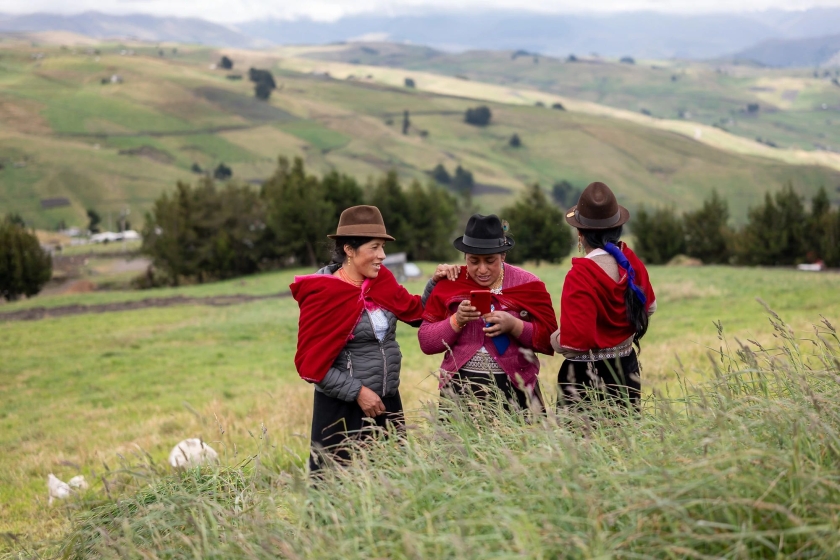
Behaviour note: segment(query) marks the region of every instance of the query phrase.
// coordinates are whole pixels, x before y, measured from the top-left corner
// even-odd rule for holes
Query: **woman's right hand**
[[[458,307],[455,314],[456,320],[461,326],[471,321],[479,319],[481,315],[477,308],[471,305],[470,300],[463,300]]]
[[[362,386],[356,400],[364,413],[368,417],[375,417],[385,412],[385,407],[380,397],[372,390],[366,387]]]

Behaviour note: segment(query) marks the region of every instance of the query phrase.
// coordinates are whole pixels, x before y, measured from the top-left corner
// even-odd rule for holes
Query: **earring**
[[[581,238],[579,235],[578,240],[578,252],[581,253],[582,253],[582,247]]]

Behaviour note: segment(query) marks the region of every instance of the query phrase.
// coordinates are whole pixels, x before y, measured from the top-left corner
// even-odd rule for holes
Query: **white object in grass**
[[[48,486],[49,496],[48,505],[51,505],[55,499],[66,499],[71,493],[71,489],[69,485],[56,477],[51,472],[48,476],[47,488]]]
[[[80,490],[85,490],[89,488],[89,486],[85,479],[83,475],[78,475],[68,480],[68,485],[73,488]]]
[[[182,441],[174,447],[169,456],[169,464],[175,468],[187,468],[210,462],[216,462],[218,459],[218,454],[208,445],[200,439],[196,438],[190,438]]]

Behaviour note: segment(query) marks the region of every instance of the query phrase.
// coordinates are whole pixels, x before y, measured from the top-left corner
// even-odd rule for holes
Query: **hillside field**
[[[554,94],[438,75],[423,74],[415,89],[402,86],[403,70],[300,58],[292,51],[234,51],[182,45],[105,44],[64,47],[26,43],[6,38],[0,46],[0,210],[18,212],[34,226],[50,230],[61,224],[85,226],[85,209],[96,208],[108,229],[120,211],[130,209],[132,225],[139,226],[152,201],[180,181],[193,181],[198,176],[189,170],[196,164],[207,172],[222,162],[232,167],[234,180],[257,185],[273,172],[278,155],[303,157],[309,170],[320,174],[334,168],[365,181],[395,168],[404,180],[429,180],[429,171],[440,162],[451,172],[460,164],[475,175],[474,201],[483,211],[499,211],[524,185],[537,182],[547,188],[563,178],[580,188],[596,179],[610,184],[628,206],[672,204],[681,209],[695,208],[715,188],[730,201],[735,222],[743,221],[748,207],[789,181],[806,197],[824,185],[835,199],[840,185],[840,157],[830,153],[774,149],[699,123],[657,119],[588,101],[564,98],[568,111],[534,106],[534,99],[552,100]],[[256,100],[246,74],[249,67],[272,69],[279,87],[267,103]],[[494,113],[490,127],[475,127],[462,122],[465,109],[486,103]],[[235,60],[233,72],[210,68],[225,52]],[[65,197],[71,205],[47,209],[41,201]],[[408,134],[402,135],[402,114],[408,109],[411,122]],[[514,132],[522,138],[522,148],[511,148],[507,142]],[[330,64],[331,75],[320,74],[317,65]],[[101,83],[117,74],[123,83]],[[229,80],[227,75],[245,75],[243,80]]]
[[[293,363],[298,311],[292,298],[283,297],[218,308],[195,304],[106,313],[75,315],[38,321],[0,321],[0,531],[18,535],[19,545],[57,537],[67,528],[68,508],[47,506],[46,476],[51,472],[65,480],[81,472],[93,483],[95,493],[104,491],[96,475],[146,453],[156,462],[163,462],[172,446],[185,437],[202,437],[222,453],[225,465],[235,465],[257,449],[270,445],[267,458],[279,469],[292,472],[303,465],[308,441],[312,388],[296,376]],[[718,267],[687,268],[651,267],[651,275],[660,305],[642,346],[643,382],[647,396],[655,389],[662,392],[708,380],[720,349],[732,355],[739,341],[757,340],[774,353],[779,345],[758,296],[793,326],[796,338],[811,336],[823,317],[835,325],[840,324],[840,275],[803,273],[791,270]],[[172,296],[268,295],[285,292],[296,271],[292,270],[200,286],[135,292],[114,292],[41,297],[0,307],[0,314],[38,306],[87,305]],[[413,329],[401,326],[398,334],[403,354],[403,402],[416,423],[423,403],[437,399],[434,373],[441,359],[420,354]],[[531,267],[547,284],[557,306],[567,265]],[[553,399],[559,357],[544,358],[541,376],[545,392]],[[406,284],[415,294],[423,290],[423,280]],[[716,321],[722,326],[725,340],[720,340]]]

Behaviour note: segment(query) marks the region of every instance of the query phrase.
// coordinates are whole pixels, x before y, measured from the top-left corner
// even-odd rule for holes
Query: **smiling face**
[[[503,264],[505,257],[504,253],[499,254],[482,255],[466,254],[466,265],[468,275],[482,287],[490,287],[497,281],[501,274]]]
[[[374,239],[362,245],[358,249],[354,249],[349,245],[345,245],[344,250],[347,257],[346,265],[352,275],[362,278],[375,278],[378,276],[382,262],[386,256],[384,249],[386,239]]]

